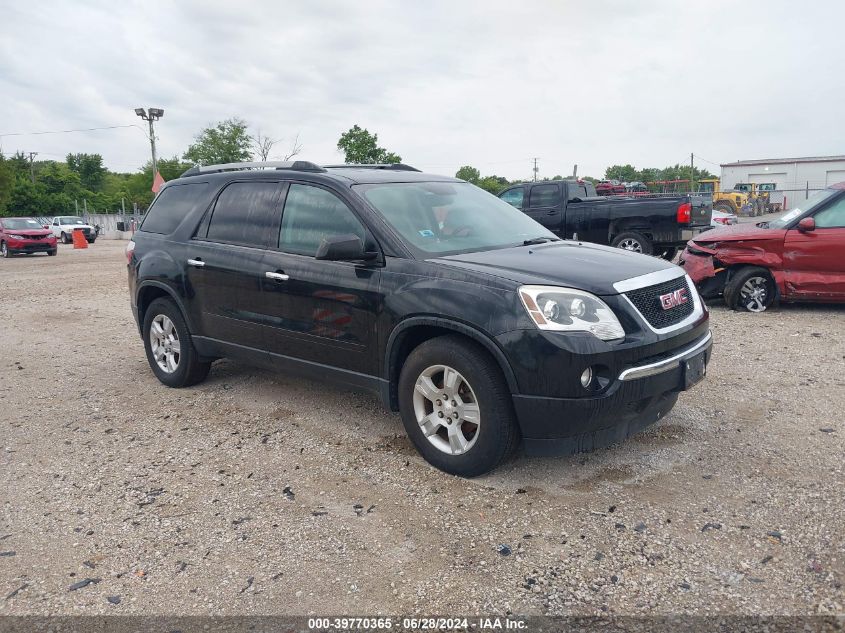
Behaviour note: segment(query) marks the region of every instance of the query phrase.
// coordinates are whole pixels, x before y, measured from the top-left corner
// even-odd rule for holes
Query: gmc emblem
[[[659,298],[663,310],[667,310],[681,305],[687,303],[689,299],[686,288],[683,288],[660,296]]]

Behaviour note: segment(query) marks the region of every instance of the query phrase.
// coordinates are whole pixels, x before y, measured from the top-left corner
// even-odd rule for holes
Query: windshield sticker
[[[433,232],[429,229],[425,229],[423,230],[419,230],[418,233],[423,237],[432,238],[435,236]]]

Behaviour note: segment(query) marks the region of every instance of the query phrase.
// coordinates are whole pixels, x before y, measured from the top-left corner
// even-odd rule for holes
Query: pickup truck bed
[[[524,183],[512,186],[499,194],[500,198],[516,207],[561,237],[614,246],[648,254],[655,254],[670,258],[689,240],[711,227],[712,199],[708,194],[687,194],[671,196],[633,196],[599,197],[591,183],[571,180]]]

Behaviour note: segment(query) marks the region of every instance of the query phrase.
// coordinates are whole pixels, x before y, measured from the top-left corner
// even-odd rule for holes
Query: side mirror
[[[49,229],[50,227],[50,225],[43,225],[44,230],[45,229]]]
[[[799,231],[803,232],[807,232],[814,231],[816,227],[815,223],[814,218],[810,217],[806,217],[799,221],[797,227]]]
[[[365,252],[363,243],[360,237],[352,234],[325,236],[319,246],[314,258],[318,260],[339,261],[372,260],[377,257],[377,253],[373,252]]]

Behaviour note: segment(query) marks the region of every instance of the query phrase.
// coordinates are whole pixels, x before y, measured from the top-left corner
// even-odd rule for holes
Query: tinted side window
[[[511,189],[501,194],[500,199],[518,209],[522,209],[524,198],[524,188],[519,187],[517,188]]]
[[[557,205],[560,201],[560,197],[559,186],[555,184],[545,185],[533,186],[530,193],[529,207],[549,207]]]
[[[274,218],[279,184],[263,182],[243,182],[229,184],[219,195],[210,219],[207,236],[208,240],[262,247],[275,246]]]
[[[287,195],[280,228],[279,249],[291,253],[314,256],[323,238],[332,235],[354,234],[360,237],[364,243],[366,234],[362,224],[342,200],[328,191],[308,185],[292,184]]]
[[[577,184],[575,185],[569,185],[568,187],[570,200],[577,198],[584,199],[588,197],[586,186],[581,184]]]
[[[146,214],[140,229],[142,231],[168,235],[172,233],[203,195],[207,186],[206,182],[180,185],[171,185],[162,191]],[[54,225],[59,224],[55,220]]]

